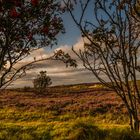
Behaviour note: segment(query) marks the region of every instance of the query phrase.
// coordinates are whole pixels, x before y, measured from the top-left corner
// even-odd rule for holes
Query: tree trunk
[[[135,132],[139,132],[140,128],[140,122],[138,117],[136,113],[135,115],[133,111],[133,114],[129,109],[129,115],[130,123],[129,123],[131,130]]]
[[[132,131],[134,130],[133,123],[132,114],[130,112],[129,115],[130,123],[129,124]]]
[[[135,132],[139,132],[139,119],[136,117],[134,120],[134,130]]]

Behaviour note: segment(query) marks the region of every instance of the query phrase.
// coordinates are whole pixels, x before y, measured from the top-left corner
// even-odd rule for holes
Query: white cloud
[[[58,50],[61,49],[65,52],[70,54],[72,58],[76,59],[78,62],[79,66],[76,68],[74,68],[70,67],[66,68],[65,64],[59,61],[44,61],[37,63],[35,68],[28,71],[27,75],[21,79],[13,83],[15,87],[28,86],[32,86],[32,81],[40,70],[46,70],[48,74],[52,79],[53,85],[58,85],[71,84],[89,82],[97,81],[92,74],[92,73],[84,69],[81,62],[79,61],[77,57],[73,52],[70,45],[69,47],[67,44],[65,45],[59,47],[59,48],[49,51],[45,50],[47,49],[42,48],[32,53],[31,54],[31,55],[19,64],[18,65],[20,66],[24,64],[26,64],[31,61],[33,61],[34,57],[36,57],[36,59],[40,59],[42,57],[48,57],[53,54],[53,52]],[[75,45],[74,43],[74,47],[77,52],[80,48],[82,50],[84,45],[83,44],[83,39],[81,38],[80,37]]]

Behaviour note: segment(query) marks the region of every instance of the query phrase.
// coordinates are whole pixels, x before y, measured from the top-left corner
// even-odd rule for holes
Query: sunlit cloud
[[[30,56],[24,60],[19,63],[18,66],[21,66],[26,64],[34,60],[34,59],[38,59],[50,57],[50,56],[54,54],[52,53],[60,49],[67,53],[69,53],[73,59],[77,60],[78,64],[78,67],[76,68],[70,67],[66,68],[66,65],[63,63],[59,61],[50,60],[48,61],[43,61],[35,64],[33,68],[27,72],[27,75],[21,79],[18,80],[13,83],[14,87],[20,87],[29,86],[33,86],[32,82],[33,80],[40,71],[47,71],[47,74],[51,77],[53,85],[63,85],[70,84],[85,83],[97,81],[91,72],[90,72],[83,67],[82,63],[74,53],[71,48],[73,47],[66,44],[62,46],[61,46],[56,49],[52,50],[49,50],[49,51],[44,48],[42,48],[34,52],[32,52]],[[82,50],[84,46],[83,39],[81,38],[80,37],[74,45],[73,44],[74,49],[78,51],[80,49]]]

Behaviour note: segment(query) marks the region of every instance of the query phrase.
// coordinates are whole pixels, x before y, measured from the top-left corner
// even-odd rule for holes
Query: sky
[[[52,86],[59,85],[66,85],[73,84],[84,83],[97,82],[96,78],[93,75],[93,74],[84,68],[81,61],[78,60],[77,56],[73,53],[71,49],[71,45],[65,44],[66,45],[62,45],[55,49],[61,49],[65,52],[68,52],[71,56],[73,59],[77,60],[78,66],[77,68],[71,67],[66,67],[66,65],[62,62],[54,60],[56,61],[49,60],[51,61],[43,61],[35,64],[35,67],[27,72],[27,75],[20,79],[16,81],[12,84],[12,87],[18,87],[33,86],[32,80],[33,82],[33,80],[41,70],[46,71],[47,71],[48,77],[49,75],[52,81]],[[21,65],[26,64],[29,60],[29,59],[33,60],[34,57],[38,58],[37,59],[41,57],[48,57],[53,54],[53,50],[48,52],[46,49],[43,48],[31,54],[30,58],[28,58],[28,59],[21,63]],[[75,41],[74,48],[78,49],[82,48],[83,44],[82,39],[77,37],[77,41]]]
[[[82,49],[84,45],[83,44],[83,39],[78,28],[74,22],[69,14],[70,13],[65,13],[62,17],[63,20],[66,33],[64,34],[60,34],[56,37],[58,37],[58,44],[51,49],[41,48],[41,49],[36,51],[36,52],[31,53],[31,55],[20,63],[18,65],[20,66],[34,60],[34,56],[37,59],[44,58],[48,57],[52,55],[54,51],[61,49],[65,52],[70,54],[72,58],[76,60],[78,64],[78,68],[68,67],[67,66],[67,69],[65,64],[59,61],[43,61],[36,64],[34,68],[28,71],[26,76],[16,81],[12,84],[12,87],[18,87],[33,86],[33,79],[35,79],[37,75],[41,71],[47,71],[47,75],[51,77],[52,82],[52,86],[59,85],[65,85],[83,83],[89,83],[98,82],[98,81],[92,73],[84,68],[83,64],[71,50],[72,46],[77,50]],[[96,25],[98,25],[93,12],[94,4],[90,3],[87,9],[84,20],[87,19]],[[76,16],[76,20],[78,18],[81,12],[79,8],[80,7],[75,7],[74,15]],[[102,16],[102,13],[99,14],[100,18],[106,19],[107,16],[103,15]],[[101,75],[103,79],[107,81],[107,77],[104,76],[106,75]],[[140,75],[137,75],[139,79],[140,79]],[[91,0],[91,3],[95,1]]]
[[[47,71],[48,76],[50,76],[52,83],[53,86],[58,85],[64,85],[73,84],[84,83],[97,82],[96,78],[94,77],[92,73],[87,70],[83,67],[82,62],[79,61],[75,54],[71,51],[71,47],[73,46],[78,49],[82,48],[83,46],[83,41],[81,37],[79,29],[77,27],[69,14],[70,13],[66,13],[62,16],[66,33],[58,35],[58,45],[53,47],[51,50],[50,50],[43,48],[31,54],[28,59],[26,59],[20,64],[18,65],[22,65],[24,63],[29,63],[27,62],[31,59],[32,61],[34,57],[37,57],[48,56],[52,54],[54,50],[58,49],[62,49],[64,51],[69,53],[72,57],[72,58],[76,59],[78,63],[78,67],[76,68],[74,68],[70,67],[66,68],[65,64],[59,61],[53,61],[41,62],[36,64],[36,67],[29,71],[28,71],[26,76],[14,82],[11,86],[14,87],[18,87],[33,86],[33,80],[41,70],[46,71]],[[89,19],[91,18],[89,17],[93,17],[91,10],[91,8],[89,7],[85,17]],[[74,12],[77,18],[80,14],[80,11],[78,7],[76,7],[76,9]]]

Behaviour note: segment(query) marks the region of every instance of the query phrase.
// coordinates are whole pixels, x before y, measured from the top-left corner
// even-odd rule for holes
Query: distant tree
[[[47,89],[45,88],[52,84],[51,78],[48,76],[47,75],[46,71],[40,71],[40,72],[37,76],[33,81],[34,88],[37,92],[42,93]]]
[[[84,41],[84,48],[78,51],[73,48],[74,53],[78,56],[83,63],[84,67],[93,73],[94,76],[104,85],[114,90],[119,97],[121,98],[127,109],[129,114],[130,122],[131,129],[138,132],[140,127],[139,123],[140,121],[140,89],[138,81],[138,77],[140,70],[139,62],[140,54],[140,22],[132,14],[132,8],[128,2],[128,1],[122,4],[120,0],[76,0],[66,0],[68,1],[63,0],[66,6],[66,7],[74,21],[80,30]],[[75,15],[73,11],[75,9],[75,5],[81,8],[81,14],[79,13],[80,16]],[[90,6],[90,10],[94,13],[93,17],[90,16],[89,18],[85,17],[87,10]]]
[[[24,93],[25,92],[31,91],[31,87],[29,86],[24,86],[23,89]]]
[[[64,11],[61,6],[60,2],[56,0],[0,0],[0,88],[3,88],[10,84],[10,83],[26,74],[26,70],[30,68],[30,66],[36,62],[44,60],[52,59],[56,59],[55,56],[61,56],[59,51],[59,55],[56,54],[48,58],[37,59],[37,58],[33,59],[33,61],[25,65],[19,66],[17,68],[17,64],[30,55],[30,53],[34,51],[43,47],[51,47],[58,42],[57,41],[56,37],[60,32],[62,33],[64,32],[63,23],[61,17],[61,15]],[[65,59],[65,53],[60,53],[64,55],[63,59]]]

